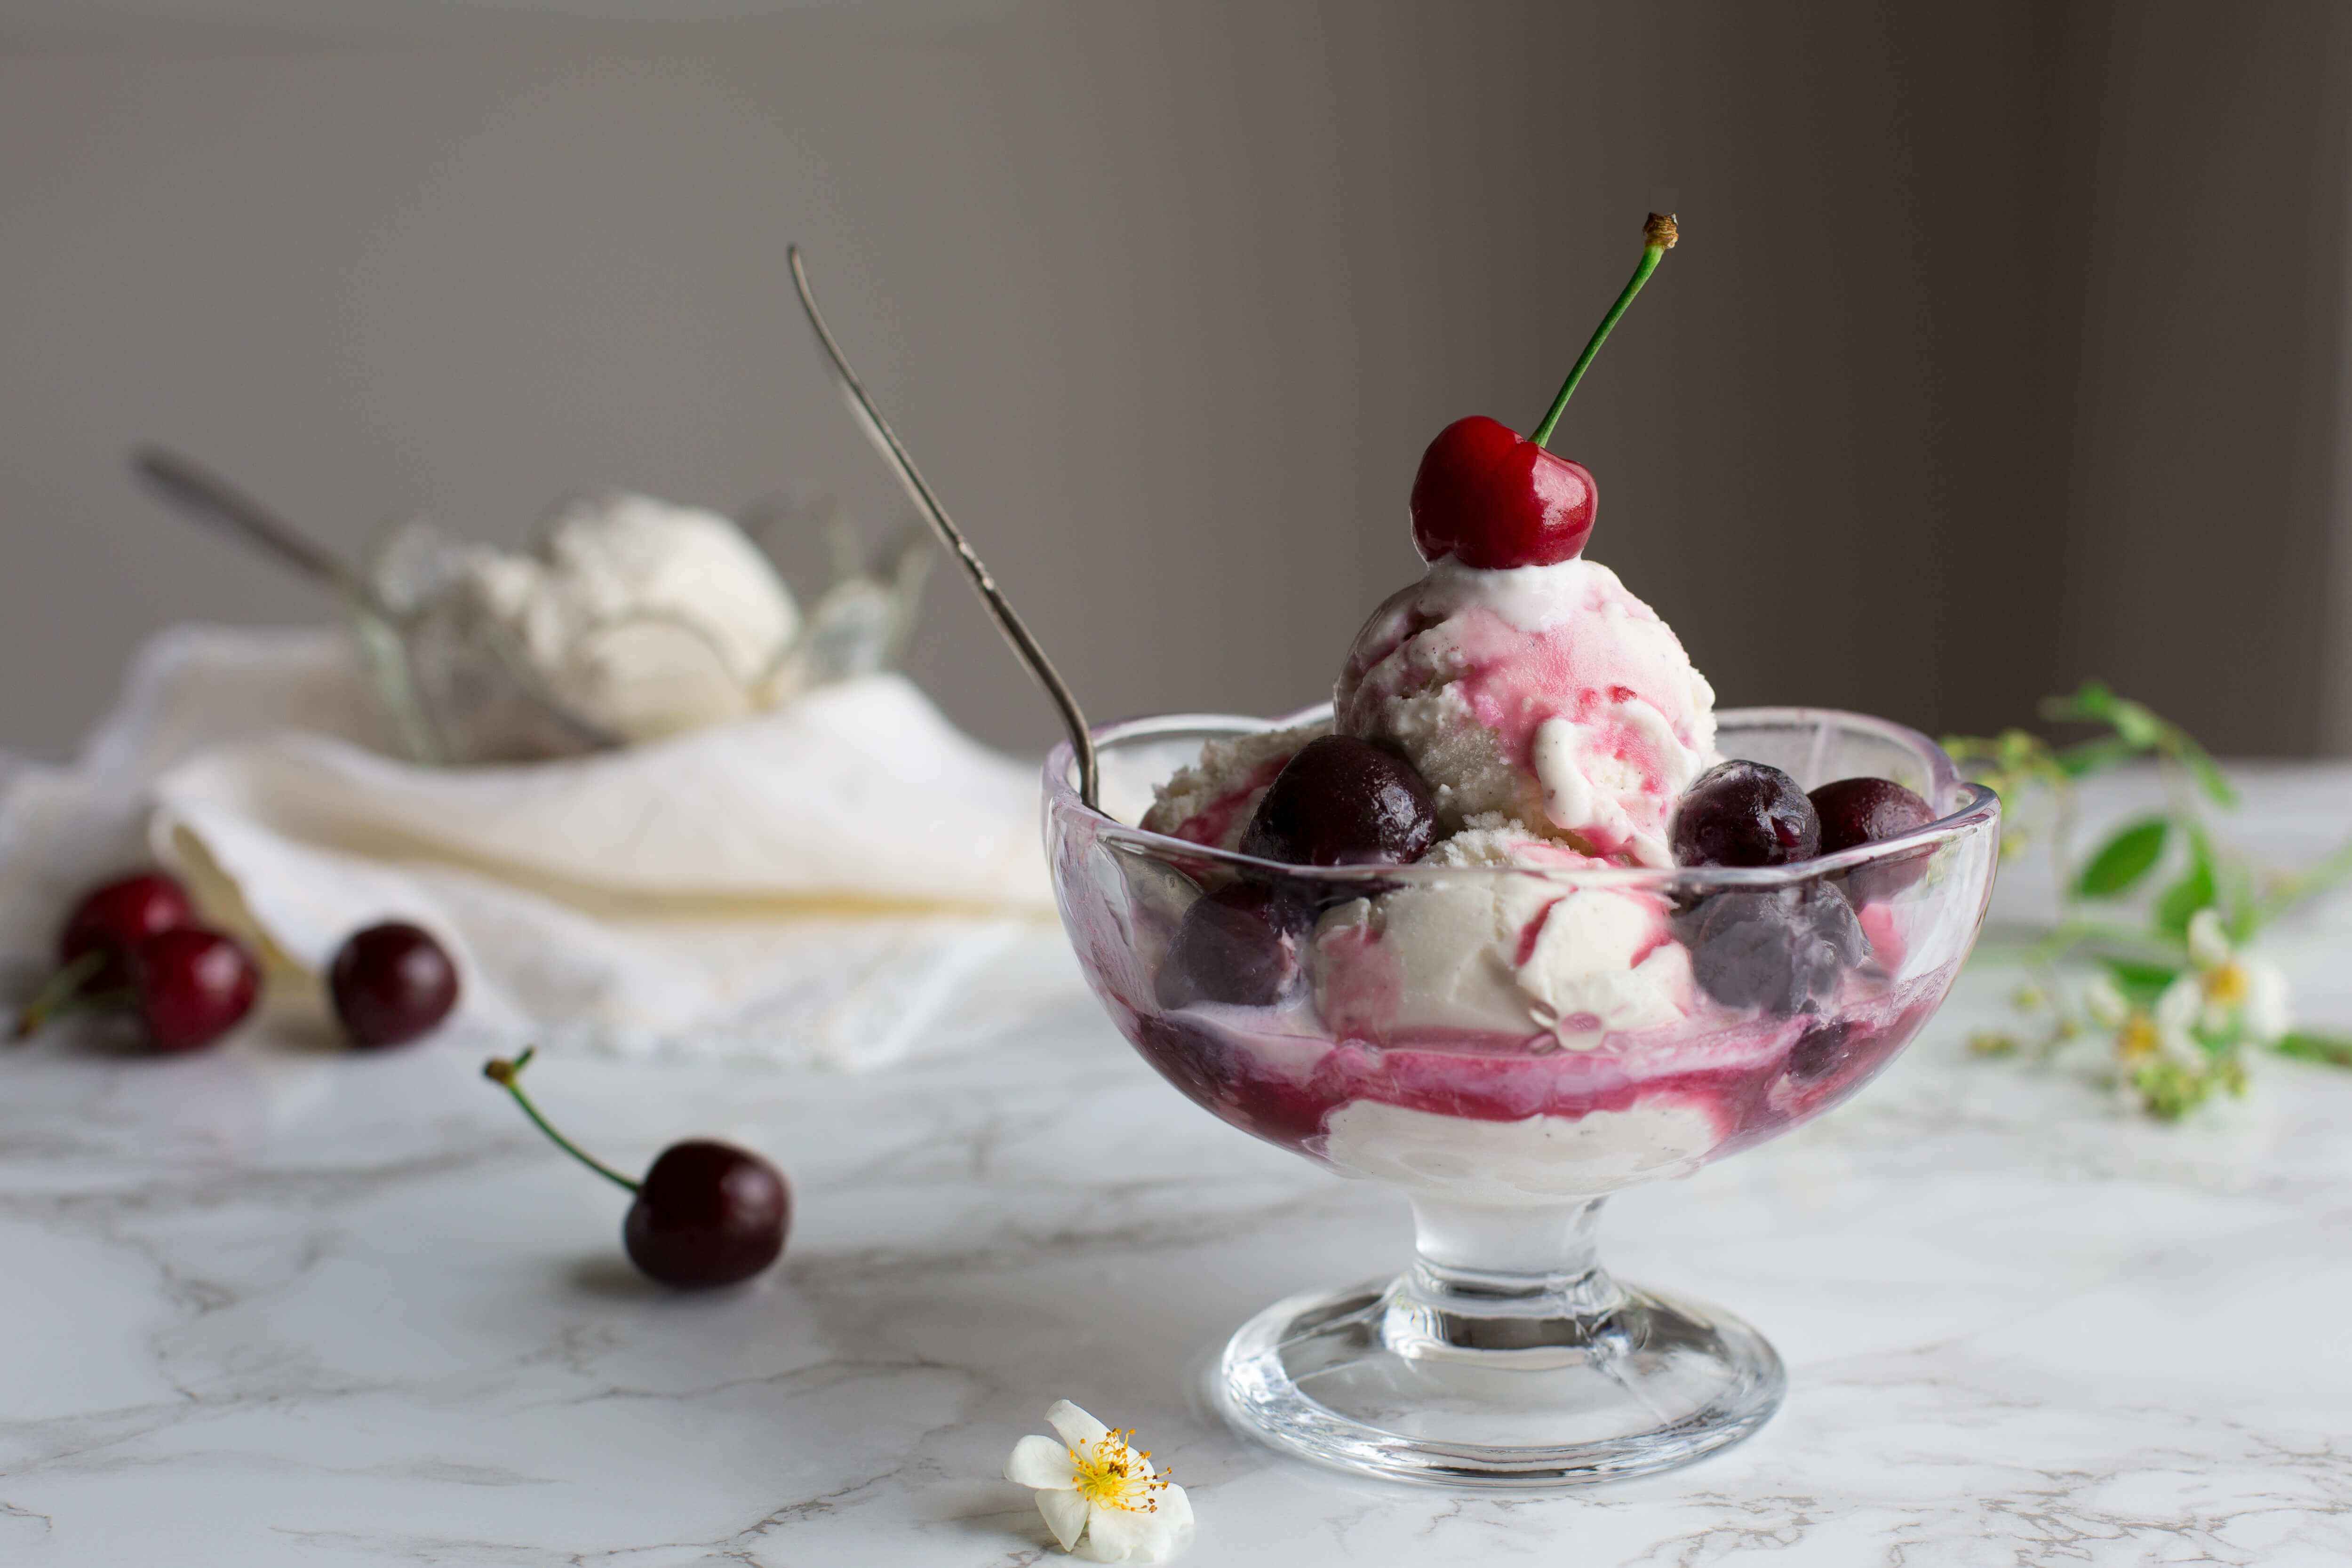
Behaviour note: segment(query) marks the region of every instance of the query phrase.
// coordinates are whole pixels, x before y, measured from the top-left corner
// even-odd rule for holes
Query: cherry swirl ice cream
[[[1934,828],[1936,808],[1890,779],[1841,779],[1811,794],[1769,759],[1723,753],[1713,690],[1664,620],[1584,550],[1598,508],[1592,474],[1544,447],[1584,361],[1532,436],[1478,416],[1448,425],[1425,452],[1411,498],[1412,532],[1427,570],[1373,611],[1339,666],[1328,722],[1219,735],[1158,785],[1139,824],[1169,848],[1141,886],[1131,861],[1119,932],[1091,943],[1072,916],[1098,992],[1160,1071],[1229,1121],[1349,1173],[1475,1206],[1557,1204],[1694,1167],[1825,1108],[1884,1064],[1938,1003],[1966,944],[1927,927],[1935,902],[1913,894],[1932,851],[1854,863],[1856,848]],[[1932,789],[1958,789],[1938,752],[1920,740],[1905,761]]]
[[[1666,623],[1602,564],[1580,559],[1502,569],[1478,569],[1449,556],[1377,609],[1351,647],[1335,690],[1335,724],[1341,732],[1394,747],[1419,769],[1436,795],[1442,825],[1458,830],[1475,817],[1507,821],[1596,857],[1655,867],[1673,864],[1664,829],[1682,789],[1715,761],[1714,694]]]
[[[1707,901],[1685,908],[1668,889],[1589,873],[1675,867],[1674,823],[1692,785],[1718,766],[1713,695],[1670,628],[1603,565],[1584,559],[1481,569],[1446,557],[1374,612],[1341,664],[1330,732],[1412,769],[1425,782],[1434,829],[1410,877],[1333,887],[1286,903],[1222,863],[1193,865],[1203,896],[1173,925],[1153,1002],[1132,1010],[1132,1033],[1166,1073],[1229,1119],[1342,1171],[1480,1204],[1547,1204],[1686,1171],[1847,1092],[1887,1057],[1931,1007],[1948,975],[1896,985],[1842,893],[1814,891],[1782,906],[1768,898],[1717,935]],[[1143,827],[1221,850],[1244,849],[1288,767],[1327,732],[1311,725],[1217,738],[1158,788]],[[1219,970],[1253,976],[1252,987],[1219,992]],[[1891,951],[1898,923],[1875,923]]]

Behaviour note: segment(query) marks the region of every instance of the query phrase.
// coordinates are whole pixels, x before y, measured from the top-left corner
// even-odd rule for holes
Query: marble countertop
[[[1967,1030],[2002,1014],[2009,977],[1980,967],[1910,1053],[1852,1105],[1773,1145],[1611,1203],[1606,1254],[1622,1274],[1731,1306],[1773,1338],[1790,1366],[1789,1402],[1756,1439],[1685,1471],[1547,1501],[1380,1488],[1276,1460],[1224,1431],[1193,1392],[1213,1353],[1241,1319],[1281,1294],[1392,1271],[1410,1245],[1402,1201],[1246,1139],[1184,1103],[1120,1043],[1049,937],[989,981],[1024,1002],[921,1061],[862,1076],[551,1057],[533,1070],[541,1103],[580,1140],[624,1166],[695,1133],[761,1147],[791,1172],[799,1207],[785,1265],[739,1291],[672,1297],[639,1281],[618,1252],[622,1197],[555,1155],[478,1074],[483,1055],[515,1042],[457,1037],[364,1059],[325,1049],[298,1000],[209,1055],[146,1061],[60,1031],[9,1058],[0,1111],[0,1562],[26,1564],[780,1564],[1007,1565],[1058,1560],[1026,1493],[997,1479],[1005,1451],[1064,1396],[1141,1437],[1192,1490],[1200,1522],[1191,1563],[1705,1564],[1751,1552],[1807,1565],[2352,1561],[2352,1073],[2265,1060],[2249,1098],[2171,1129],[2139,1122],[2076,1074],[1968,1055]],[[2312,1019],[2352,1028],[2352,904],[2340,897],[2283,929],[2274,946]],[[2266,775],[2249,819],[2284,840],[2352,820],[2352,773],[2308,768]]]

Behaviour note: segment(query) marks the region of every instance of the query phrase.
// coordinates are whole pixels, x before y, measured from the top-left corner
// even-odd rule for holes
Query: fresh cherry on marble
[[[1352,737],[1331,735],[1313,739],[1294,757],[1263,795],[1239,844],[1241,853],[1304,865],[1400,864],[1414,861],[1428,849],[1436,831],[1436,807],[1426,783],[1411,763],[1373,743]]]
[[[152,1043],[164,1051],[184,1051],[211,1044],[232,1030],[253,1008],[259,988],[259,969],[249,954],[232,936],[199,926],[185,925],[151,935],[133,950],[130,965],[137,997],[136,1007]]]
[[[362,1048],[388,1047],[413,1040],[437,1027],[452,1009],[460,993],[457,970],[445,949],[427,931],[408,923],[387,922],[366,928],[349,937],[334,956],[328,983],[334,1010],[350,1042]]]
[[[711,1140],[688,1140],[669,1146],[649,1168],[624,1222],[625,1247],[634,1264],[650,1278],[678,1288],[701,1288],[732,1283],[762,1271],[781,1255],[789,1218],[790,1195],[782,1175],[767,1161],[743,1149]]]
[[[146,872],[109,883],[87,892],[74,906],[59,934],[57,951],[58,967],[68,967],[95,951],[102,961],[83,983],[89,989],[111,989],[131,983],[130,955],[147,936],[191,924],[194,918],[192,903],[184,886],[168,875]]]
[[[1822,829],[1811,802],[1791,777],[1775,767],[1735,758],[1717,765],[1695,779],[1678,801],[1670,830],[1672,853],[1677,866],[1771,867],[1813,858],[1820,851]]]
[[[774,1166],[756,1154],[714,1140],[685,1140],[664,1150],[640,1181],[633,1181],[580,1149],[548,1123],[520,1087],[519,1076],[535,1054],[535,1047],[510,1060],[494,1059],[484,1065],[484,1075],[505,1089],[542,1132],[574,1159],[635,1195],[622,1231],[626,1252],[638,1270],[657,1282],[684,1290],[734,1284],[764,1270],[782,1254],[793,1207],[789,1184]]]
[[[1775,1017],[1790,1017],[1834,997],[1843,970],[1863,961],[1868,945],[1849,901],[1838,888],[1819,880],[1787,888],[1736,890],[1712,895],[1674,919],[1675,934],[1690,951],[1694,978],[1708,995],[1729,1008],[1760,1007]]]
[[[1415,546],[1426,562],[1451,558],[1468,567],[1494,570],[1557,564],[1579,556],[1591,532],[1597,510],[1597,489],[1591,471],[1546,449],[1575,389],[1612,329],[1679,235],[1672,217],[1653,213],[1644,225],[1644,253],[1632,277],[1586,344],[1541,422],[1528,437],[1483,414],[1460,419],[1445,427],[1424,452],[1411,494],[1410,513]]]
[[[1301,949],[1311,923],[1311,913],[1286,893],[1248,883],[1234,883],[1200,897],[1186,913],[1170,944],[1154,984],[1159,1006],[1171,1010],[1203,1001],[1249,1006],[1269,1006],[1286,998],[1303,979]]]

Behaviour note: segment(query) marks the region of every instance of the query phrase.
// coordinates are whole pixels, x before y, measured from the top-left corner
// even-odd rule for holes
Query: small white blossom
[[[2234,954],[2216,910],[2209,906],[2199,910],[2190,917],[2187,931],[2187,945],[2192,964],[2200,970],[2215,969],[2229,962]]]
[[[2130,1010],[2127,1001],[2111,977],[2103,974],[2093,977],[2084,988],[2083,999],[2086,1010],[2095,1023],[2107,1030],[2121,1030],[2129,1019]]]
[[[1022,1437],[1003,1468],[1007,1480],[1036,1490],[1039,1511],[1063,1549],[1082,1559],[1098,1563],[1164,1562],[1185,1546],[1192,1526],[1192,1509],[1183,1489],[1155,1473],[1148,1453],[1131,1447],[1132,1431],[1114,1431],[1069,1401],[1062,1399],[1048,1410],[1045,1420],[1060,1435],[1060,1443],[1038,1435]]]
[[[2272,964],[2237,953],[2225,934],[2217,913],[2210,908],[2199,911],[2190,921],[2187,939],[2194,971],[2175,981],[2159,1003],[2159,1014],[2175,992],[2194,986],[2194,1002],[2185,998],[2172,1005],[2194,1017],[2196,1026],[2208,1034],[2266,1044],[2284,1034],[2292,1022],[2287,985],[2282,973]]]
[[[2158,1053],[2185,1067],[2201,1067],[2207,1063],[2207,1054],[2191,1032],[2199,1026],[2204,1003],[2200,977],[2193,971],[2176,977],[2159,997],[2153,1014]]]

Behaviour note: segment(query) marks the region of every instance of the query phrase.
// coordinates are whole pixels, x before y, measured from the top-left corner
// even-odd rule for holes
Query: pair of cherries
[[[258,998],[261,973],[251,954],[232,936],[197,923],[186,888],[171,877],[146,872],[110,882],[82,895],[58,934],[57,971],[20,1016],[17,1033],[23,1039],[53,1017],[81,1009],[125,1006],[136,1013],[151,1043],[163,1051],[198,1050],[222,1038],[249,1013]],[[352,1044],[368,1049],[405,1043],[436,1028],[453,1008],[459,993],[457,972],[445,949],[430,934],[413,925],[392,921],[364,928],[341,944],[330,967],[329,992],[339,1022]]]
[[[53,1018],[89,1008],[126,1007],[136,1013],[149,1040],[159,1050],[174,1052],[198,1049],[219,1039],[248,1014],[257,998],[261,974],[251,955],[230,936],[199,924],[185,888],[168,876],[142,873],[92,889],[75,904],[58,936],[58,968],[19,1016],[16,1037],[23,1040]]]
[[[1333,735],[1311,740],[1287,763],[1260,800],[1238,847],[1244,855],[1301,866],[1404,864],[1418,859],[1433,841],[1438,821],[1433,797],[1417,770],[1401,757],[1359,737]],[[1274,1004],[1295,988],[1303,976],[1301,950],[1319,910],[1295,881],[1277,884],[1242,880],[1195,899],[1178,926],[1155,983],[1157,1000],[1171,1010],[1202,1000],[1256,1007]],[[1341,884],[1333,891],[1341,898],[1362,891]]]
[[[1694,978],[1714,998],[1729,1007],[1759,1007],[1778,1016],[1792,1016],[1834,997],[1842,972],[1864,961],[1869,948],[1854,906],[1889,897],[1916,881],[1925,869],[1925,852],[1907,854],[1787,886],[1728,890],[1699,900],[1675,916],[1675,933],[1690,952]],[[1825,784],[1808,795],[1787,772],[1759,762],[1735,758],[1701,774],[1679,800],[1669,833],[1678,866],[1769,867],[1790,865],[1898,836],[1929,824],[1935,812],[1918,795],[1884,778],[1853,778]]]
[[[1882,778],[1853,778],[1825,784],[1809,794],[1784,770],[1754,761],[1735,758],[1711,768],[1690,785],[1677,804],[1671,829],[1671,845],[1677,866],[1765,867],[1790,864],[1891,838],[1927,825],[1935,816],[1925,799],[1898,784]]]

